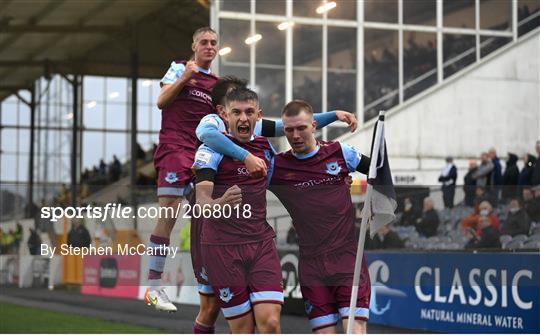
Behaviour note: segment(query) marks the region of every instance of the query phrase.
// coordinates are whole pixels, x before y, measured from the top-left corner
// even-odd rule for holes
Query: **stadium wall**
[[[535,140],[540,139],[540,51],[540,30],[536,29],[516,43],[508,45],[486,57],[479,63],[393,109],[387,112],[386,135],[392,170],[397,184],[409,184],[436,185],[440,170],[444,165],[444,158],[449,155],[455,157],[459,173],[458,183],[462,183],[467,166],[467,159],[478,158],[481,152],[485,151],[494,146],[502,158],[510,151],[522,157],[525,153],[534,151]],[[356,134],[343,136],[340,140],[356,146],[366,153],[370,147],[374,121],[369,121]]]

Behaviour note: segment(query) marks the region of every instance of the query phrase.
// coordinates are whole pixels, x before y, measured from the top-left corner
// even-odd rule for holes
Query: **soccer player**
[[[369,166],[370,159],[348,145],[337,142],[318,142],[315,137],[316,123],[313,119],[313,113],[310,105],[302,101],[293,101],[285,106],[282,115],[284,130],[292,149],[276,156],[269,171],[270,190],[275,193],[291,215],[299,238],[300,253],[299,272],[302,292],[313,331],[319,333],[335,333],[340,316],[346,330],[356,252],[357,239],[355,235],[353,207],[345,177],[351,172],[357,171],[367,174]],[[369,309],[370,286],[366,263],[364,260],[361,273],[361,281],[353,329],[355,333],[365,332]]]
[[[196,172],[196,190],[197,204],[205,208],[211,208],[211,215],[204,220],[201,239],[203,259],[211,285],[219,296],[219,302],[232,333],[254,333],[256,323],[259,333],[280,333],[280,314],[283,301],[283,292],[280,262],[274,241],[275,233],[266,221],[266,178],[251,178],[245,167],[241,162],[218,153],[203,145],[197,151],[193,167]],[[253,135],[256,124],[261,118],[257,94],[246,88],[238,88],[226,94],[225,115],[233,141],[252,154],[269,164],[275,153],[267,138]]]
[[[303,101],[292,101],[286,105],[282,113],[282,118],[285,134],[292,150],[276,155],[270,180],[270,189],[278,197],[290,214],[298,235],[300,252],[299,267],[299,275],[302,293],[312,328],[316,333],[335,333],[337,321],[341,318],[345,330],[347,325],[358,238],[355,233],[354,220],[354,210],[348,185],[345,180],[349,173],[356,171],[368,174],[370,159],[351,146],[337,142],[318,142],[315,137],[316,124],[311,106]],[[362,265],[359,293],[357,301],[353,329],[354,333],[365,333],[369,312],[370,284],[366,261]]]
[[[245,161],[245,157],[254,156],[246,150],[238,146],[223,146],[224,141],[230,141],[221,132],[226,132],[225,119],[225,95],[235,88],[247,88],[247,81],[231,76],[219,78],[212,91],[212,102],[217,114],[209,114],[202,119],[196,131],[202,138],[219,151],[230,157],[236,157],[240,161]],[[219,312],[219,306],[206,274],[206,268],[202,263],[200,239],[202,225],[198,218],[192,217],[191,238],[191,254],[193,267],[198,283],[201,302],[201,311],[196,320],[196,328],[212,329]],[[314,114],[318,127],[321,128],[337,120],[346,121],[353,130],[357,124],[355,117],[350,113],[340,110],[331,112]],[[271,137],[283,135],[283,128],[281,120],[274,121],[261,118],[256,124],[254,128],[255,135]],[[212,136],[211,132],[206,137],[207,127],[219,130],[218,136]]]

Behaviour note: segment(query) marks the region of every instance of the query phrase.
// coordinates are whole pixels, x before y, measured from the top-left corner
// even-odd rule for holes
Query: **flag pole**
[[[368,220],[371,214],[370,209],[367,205],[371,201],[372,185],[368,184],[366,192],[366,197],[364,203],[364,208],[362,212],[362,218],[361,222],[360,233],[357,250],[356,257],[352,288],[350,305],[348,319],[347,334],[352,334],[355,317],[356,313],[357,301],[360,277],[363,257],[363,253],[365,242],[365,236],[366,236]]]
[[[364,248],[368,221],[371,215],[371,201],[373,186],[369,183],[369,179],[375,178],[377,174],[377,164],[381,143],[382,142],[379,138],[381,134],[381,122],[376,122],[376,130],[374,139],[368,176],[368,181],[362,216],[359,239],[358,244],[353,279],[347,326],[346,334],[352,334],[356,311],[358,293]],[[379,117],[384,117],[385,112],[380,110]]]

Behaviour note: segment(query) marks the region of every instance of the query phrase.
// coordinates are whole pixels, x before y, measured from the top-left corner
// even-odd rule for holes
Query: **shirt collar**
[[[308,153],[302,154],[298,154],[293,151],[291,151],[293,155],[294,156],[298,159],[306,159],[312,157],[317,154],[320,149],[320,147],[318,144],[315,149],[312,151]]]

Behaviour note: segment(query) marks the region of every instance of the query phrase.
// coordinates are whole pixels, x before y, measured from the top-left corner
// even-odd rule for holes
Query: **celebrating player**
[[[205,141],[224,154],[231,157],[237,157],[238,161],[259,160],[266,166],[264,162],[239,146],[223,146],[224,140],[229,141],[221,132],[226,132],[226,127],[223,121],[226,117],[225,112],[225,95],[233,89],[247,87],[247,81],[231,76],[226,76],[218,80],[212,91],[212,100],[215,110],[221,117],[215,114],[209,114],[202,119],[196,131]],[[201,297],[201,311],[197,318],[196,327],[201,328],[212,329],[219,311],[219,306],[212,287],[208,281],[207,272],[202,260],[200,238],[202,226],[199,219],[192,217],[191,238],[191,254],[193,267],[199,286],[199,293]],[[336,112],[318,113],[314,114],[318,127],[321,128],[339,119],[348,123],[351,129],[355,129],[357,124],[355,117],[350,113],[343,111],[334,111]],[[261,119],[256,123],[254,131],[255,135],[261,135],[266,137],[283,136],[283,128],[281,120],[274,121],[265,119]],[[214,137],[212,131],[208,132],[207,128],[219,130]],[[260,173],[261,177],[265,170]],[[250,173],[253,178],[254,173]]]
[[[206,115],[213,112],[213,107],[211,101],[211,91],[218,78],[210,72],[210,66],[217,53],[218,36],[210,27],[203,27],[194,32],[192,45],[193,59],[189,61],[172,62],[169,69],[161,81],[161,90],[157,103],[162,112],[162,123],[159,140],[159,144],[154,157],[154,163],[158,177],[158,194],[160,207],[168,207],[177,208],[183,199],[190,191],[189,184],[192,178],[191,166],[198,143],[195,133],[195,129],[200,120]],[[165,264],[165,255],[150,256],[148,277],[150,286],[145,295],[145,301],[159,310],[168,311],[176,311],[176,307],[171,303],[162,286],[161,277]],[[160,217],[150,239],[150,246],[168,245],[171,232],[176,221],[176,217]],[[201,308],[194,326],[194,333],[213,333],[213,328],[205,325],[213,325],[217,316],[201,296]]]
[[[270,178],[270,189],[278,197],[290,214],[298,235],[300,248],[299,275],[302,293],[313,331],[320,333],[335,333],[337,321],[342,317],[344,330],[347,326],[350,300],[357,246],[357,239],[354,226],[354,210],[348,185],[344,179],[350,172],[358,171],[367,175],[370,159],[349,145],[337,142],[318,142],[315,137],[316,124],[311,106],[303,101],[293,101],[286,105],[282,113],[282,119],[286,137],[292,149],[286,152],[276,155],[272,174]],[[362,264],[361,278],[353,328],[354,333],[365,333],[369,314],[370,282],[365,260]]]
[[[315,135],[316,126],[311,106],[303,101],[293,101],[284,108],[282,116],[284,130],[292,150],[276,156],[269,176],[270,188],[282,202],[292,217],[299,238],[300,254],[299,268],[301,288],[313,331],[320,333],[334,333],[340,316],[346,329],[350,299],[357,241],[354,231],[354,223],[353,208],[348,187],[345,178],[349,172],[359,171],[367,174],[369,166],[369,159],[350,146],[336,142],[317,142]],[[356,316],[353,327],[354,332],[365,332],[369,309],[370,287],[366,263],[363,261],[360,292],[357,302]]]
[[[266,178],[251,178],[241,162],[218,153],[203,145],[197,151],[193,167],[196,171],[196,190],[197,204],[205,208],[210,208],[212,215],[206,218],[202,227],[201,241],[203,258],[209,280],[219,298],[222,311],[229,324],[232,333],[254,333],[256,323],[259,333],[280,333],[280,315],[283,293],[280,263],[274,241],[275,233],[266,221]],[[269,164],[274,154],[272,146],[265,137],[253,136],[256,124],[261,118],[257,94],[246,88],[238,88],[228,93],[225,105],[225,115],[233,140],[242,148]]]

